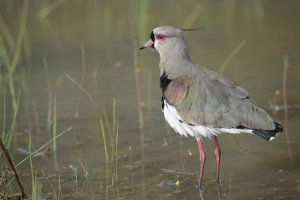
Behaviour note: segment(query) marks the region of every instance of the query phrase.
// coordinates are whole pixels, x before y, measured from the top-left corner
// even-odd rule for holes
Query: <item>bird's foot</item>
[[[215,179],[214,182],[219,186],[223,185],[222,184],[222,183],[220,179]]]
[[[200,186],[199,183],[196,187],[200,190],[203,191],[204,189],[204,185],[201,184]]]

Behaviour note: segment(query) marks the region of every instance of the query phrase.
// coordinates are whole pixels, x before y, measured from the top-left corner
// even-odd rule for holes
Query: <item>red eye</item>
[[[156,34],[156,39],[161,40],[163,40],[167,37],[165,35],[159,34],[157,36]]]

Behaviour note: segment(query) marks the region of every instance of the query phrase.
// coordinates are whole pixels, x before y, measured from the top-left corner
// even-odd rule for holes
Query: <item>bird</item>
[[[160,26],[153,29],[150,35],[150,39],[141,46],[140,50],[148,48],[154,48],[159,54],[160,60],[159,64],[160,74],[160,87],[162,92],[161,103],[161,108],[165,119],[176,132],[183,136],[191,136],[196,138],[198,146],[199,156],[199,166],[198,187],[204,187],[202,183],[206,157],[203,144],[203,138],[212,138],[215,144],[216,176],[216,182],[220,185],[220,168],[221,148],[218,140],[218,136],[224,133],[237,134],[244,133],[256,135],[266,140],[272,140],[282,132],[283,128],[281,124],[274,121],[272,117],[261,107],[249,97],[248,91],[229,78],[217,72],[208,69],[195,63],[191,58],[188,51],[188,45],[183,33],[190,29],[182,29],[171,26]]]

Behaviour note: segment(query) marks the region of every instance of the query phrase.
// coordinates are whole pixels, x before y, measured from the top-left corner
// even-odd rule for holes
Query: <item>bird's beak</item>
[[[154,47],[154,43],[150,38],[150,40],[143,44],[139,49],[140,50],[150,47],[154,48],[152,47]]]

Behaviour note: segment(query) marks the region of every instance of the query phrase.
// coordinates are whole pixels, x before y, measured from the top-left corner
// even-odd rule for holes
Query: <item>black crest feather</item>
[[[185,29],[181,29],[179,30],[186,31],[195,31],[202,30],[206,29],[203,27],[199,27],[201,28],[195,28]]]

